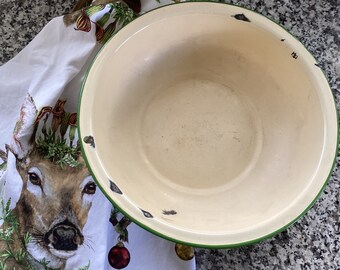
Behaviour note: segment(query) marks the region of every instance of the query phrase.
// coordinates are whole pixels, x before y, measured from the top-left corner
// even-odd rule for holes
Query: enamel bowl
[[[281,231],[298,219],[313,204],[325,185],[330,175],[337,150],[337,116],[333,96],[324,75],[315,60],[302,44],[277,24],[258,14],[242,8],[224,4],[195,2],[172,5],[147,13],[128,25],[110,40],[99,53],[89,70],[83,86],[79,111],[79,127],[83,153],[89,167],[100,188],[112,202],[136,223],[158,235],[174,241],[202,247],[231,247],[254,243]]]

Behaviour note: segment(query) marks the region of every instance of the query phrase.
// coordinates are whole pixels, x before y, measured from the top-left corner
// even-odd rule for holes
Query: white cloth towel
[[[5,150],[5,144],[9,144],[17,156],[9,152],[7,159],[7,168],[0,173],[0,184],[1,198],[5,200],[11,199],[11,208],[15,208],[24,187],[36,197],[42,191],[34,191],[35,186],[23,186],[23,181],[16,167],[17,158],[21,155],[25,155],[24,151],[13,138],[13,130],[18,119],[25,118],[24,123],[17,136],[22,144],[26,145],[32,130],[35,114],[28,110],[21,110],[21,106],[31,98],[34,103],[37,112],[46,106],[53,107],[58,100],[68,100],[65,104],[65,112],[76,112],[79,91],[84,74],[98,48],[93,26],[90,32],[75,31],[73,26],[65,27],[62,18],[58,17],[49,22],[30,44],[26,47],[15,57],[0,68],[0,128],[1,132],[0,141],[0,149]],[[109,221],[111,205],[97,187],[83,232],[85,239],[89,245],[81,245],[75,254],[66,260],[65,269],[76,269],[86,266],[90,262],[90,269],[112,269],[108,262],[108,250],[117,243],[117,234]],[[128,228],[129,234],[129,243],[125,244],[131,255],[131,260],[126,269],[157,270],[163,269],[178,270],[188,270],[195,269],[195,260],[183,261],[176,256],[173,243],[160,238],[142,229],[132,223]],[[41,259],[44,254],[38,248],[32,247],[29,251],[33,258]],[[143,3],[144,10],[149,10],[159,5],[153,0],[148,0]],[[25,113],[20,115],[20,110]]]

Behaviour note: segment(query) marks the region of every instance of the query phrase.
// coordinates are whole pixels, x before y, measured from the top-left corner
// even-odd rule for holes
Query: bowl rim
[[[144,224],[136,218],[133,217],[129,214],[116,202],[112,198],[105,190],[91,168],[85,149],[86,145],[81,138],[83,138],[80,123],[82,99],[87,79],[91,69],[100,54],[113,37],[114,38],[117,33],[115,33],[98,51],[87,69],[80,89],[77,112],[77,117],[78,129],[77,127],[78,139],[80,142],[80,149],[86,165],[90,173],[101,191],[110,202],[116,208],[124,215],[130,219],[134,223],[149,232],[155,235],[172,242],[200,248],[216,249],[237,248],[258,243],[268,239],[276,235],[290,227],[309,211],[319,198],[327,185],[337,162],[336,161],[339,149],[339,113],[337,109],[334,95],[329,83],[328,79],[323,70],[320,66],[318,66],[326,83],[324,91],[328,89],[331,95],[335,111],[336,125],[336,141],[334,157],[329,173],[318,193],[307,207],[296,217],[277,230],[257,238],[251,240],[229,244],[199,244],[181,240],[166,235]],[[165,8],[176,5],[194,5],[203,3],[213,5],[225,5],[235,7],[262,17],[274,23],[287,33],[291,37],[300,43],[308,54],[311,56],[317,66],[318,63],[313,55],[302,42],[287,29],[269,17],[251,9],[240,5],[218,2],[213,2],[205,0],[199,0],[192,2],[176,2],[157,7],[140,15],[135,21],[147,14],[156,10]],[[118,31],[119,33],[124,27]]]

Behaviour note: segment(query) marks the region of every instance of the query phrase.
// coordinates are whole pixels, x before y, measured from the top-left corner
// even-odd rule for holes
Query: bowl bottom
[[[261,123],[256,111],[250,101],[236,90],[211,80],[204,80],[193,76],[182,79],[165,88],[150,101],[145,110],[141,119],[140,130],[140,141],[148,169],[157,174],[157,178],[177,188],[192,189],[213,189],[233,185],[250,171],[256,161],[261,148],[262,140]]]

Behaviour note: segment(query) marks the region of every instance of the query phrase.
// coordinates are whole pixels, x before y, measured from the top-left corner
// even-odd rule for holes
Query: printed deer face
[[[37,251],[42,252],[47,259],[58,259],[65,260],[74,255],[80,245],[84,244],[84,236],[82,231],[87,219],[88,213],[92,203],[93,196],[96,191],[96,186],[85,165],[81,168],[62,167],[53,163],[34,152],[21,161],[17,160],[17,169],[23,181],[23,189],[18,203],[16,209],[23,231],[31,233],[33,246]]]
[[[49,106],[43,107],[39,112],[36,108],[33,98],[28,94],[23,103],[13,136],[13,142],[8,148],[16,158],[16,166],[23,182],[22,192],[14,210],[19,220],[21,237],[28,232],[32,237],[27,246],[27,250],[36,261],[44,259],[50,262],[48,267],[57,268],[64,268],[67,259],[74,255],[80,246],[86,242],[83,231],[96,189],[95,185],[79,153],[79,146],[76,140],[76,113],[65,112],[64,107],[66,101],[58,100],[54,107]],[[49,150],[51,145],[60,150],[54,152]],[[63,161],[66,165],[62,167],[57,163]],[[84,165],[78,168],[79,163]]]

